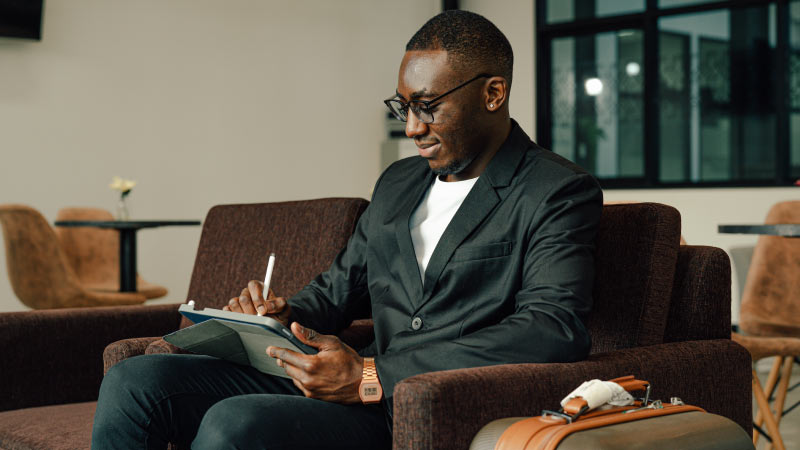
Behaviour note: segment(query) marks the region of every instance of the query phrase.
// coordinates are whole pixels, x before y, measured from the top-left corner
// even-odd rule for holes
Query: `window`
[[[800,176],[800,0],[728,0],[537,0],[537,93],[537,134],[542,145],[582,166],[595,175],[604,187],[761,186],[790,185]]]

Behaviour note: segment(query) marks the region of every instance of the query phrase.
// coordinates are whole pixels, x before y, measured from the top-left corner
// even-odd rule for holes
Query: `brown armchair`
[[[605,205],[596,242],[596,275],[593,310],[587,323],[594,343],[588,360],[574,363],[504,365],[428,373],[408,378],[397,385],[394,394],[394,449],[465,449],[481,427],[492,420],[504,417],[539,415],[542,409],[556,409],[561,398],[584,381],[595,378],[608,379],[630,374],[652,382],[654,398],[669,399],[672,395],[735,421],[748,433],[752,428],[750,354],[730,339],[730,265],[727,255],[717,247],[679,246],[680,218],[676,210],[663,204]]]

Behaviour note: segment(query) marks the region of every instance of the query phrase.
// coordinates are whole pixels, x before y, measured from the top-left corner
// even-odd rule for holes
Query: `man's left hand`
[[[316,355],[306,355],[284,348],[269,346],[266,351],[269,356],[277,359],[278,365],[284,368],[295,384],[306,397],[344,404],[360,403],[358,389],[362,378],[363,360],[355,351],[333,335],[322,335],[295,322],[291,324],[291,331],[304,343],[319,350]]]

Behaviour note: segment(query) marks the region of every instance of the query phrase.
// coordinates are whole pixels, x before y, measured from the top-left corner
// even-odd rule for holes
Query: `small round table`
[[[800,224],[774,224],[766,225],[762,224],[756,225],[745,224],[737,225],[718,225],[718,233],[735,234],[747,234],[770,235],[794,238],[800,237]]]
[[[119,242],[120,292],[133,292],[137,290],[136,284],[137,264],[136,233],[139,229],[169,226],[196,226],[202,223],[196,220],[186,221],[160,220],[136,221],[90,221],[56,221],[54,225],[64,227],[90,227],[114,229],[119,232]]]

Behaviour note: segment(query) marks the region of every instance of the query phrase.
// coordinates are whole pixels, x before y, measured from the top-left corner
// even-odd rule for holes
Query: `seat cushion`
[[[91,434],[96,402],[87,402],[30,408],[0,412],[0,448],[7,450],[64,450],[89,449],[91,445]]]

